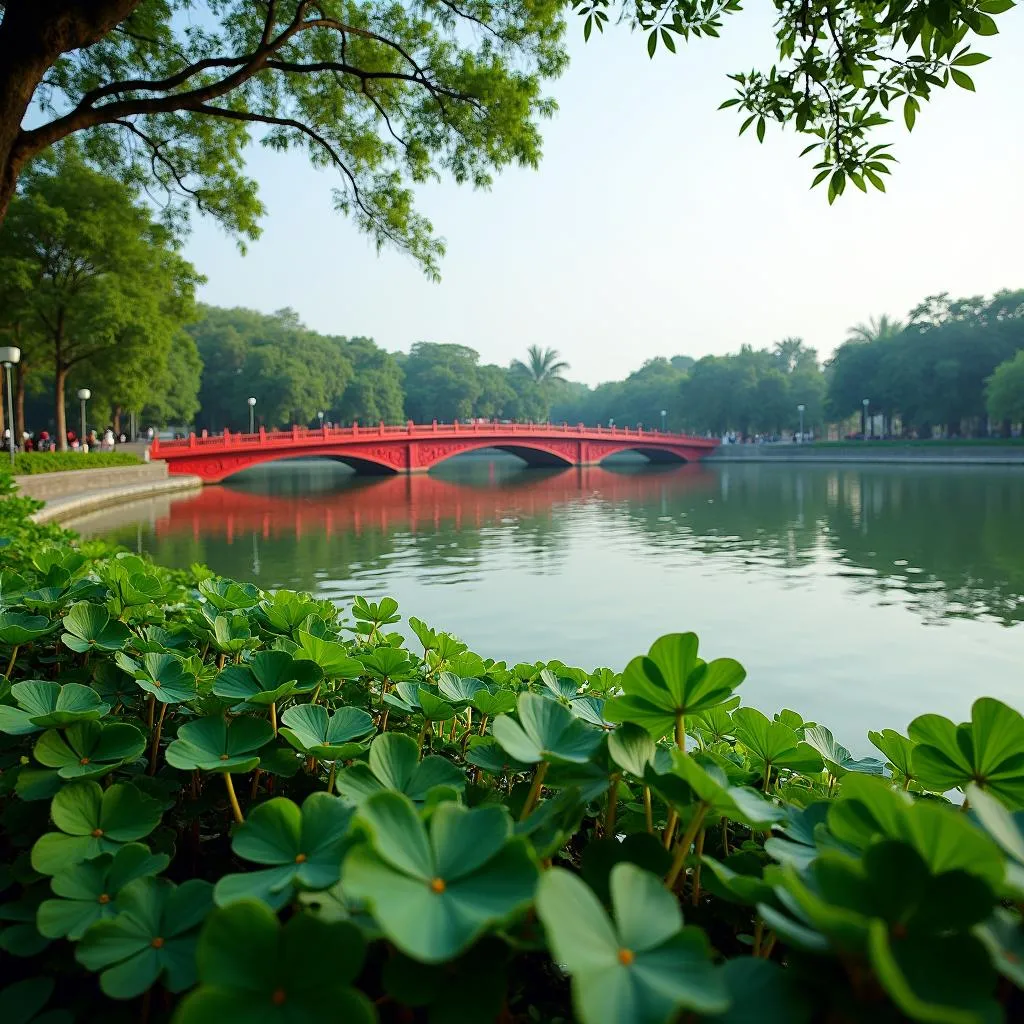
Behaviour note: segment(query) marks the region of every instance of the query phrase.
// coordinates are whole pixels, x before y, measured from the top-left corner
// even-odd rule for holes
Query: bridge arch
[[[479,451],[496,450],[515,455],[531,467],[566,468],[576,464],[568,450],[560,450],[556,447],[533,441],[523,442],[484,441],[477,443],[469,441],[437,453],[429,453],[434,457],[420,468],[428,470],[445,463],[457,457]]]

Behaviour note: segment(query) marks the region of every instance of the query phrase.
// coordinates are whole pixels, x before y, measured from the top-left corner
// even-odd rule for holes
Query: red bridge
[[[640,429],[482,422],[470,424],[442,424],[418,425],[411,423],[401,426],[294,428],[283,431],[266,431],[261,428],[257,434],[190,435],[187,439],[170,441],[153,440],[150,451],[152,459],[165,459],[172,474],[193,474],[212,484],[252,466],[279,459],[319,456],[346,462],[358,471],[368,473],[423,473],[449,457],[484,448],[495,448],[518,455],[529,464],[545,466],[575,466],[596,464],[609,455],[624,451],[637,451],[653,462],[696,461],[715,449],[717,440]]]

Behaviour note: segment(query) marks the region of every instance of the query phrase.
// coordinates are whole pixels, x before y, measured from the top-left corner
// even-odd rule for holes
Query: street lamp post
[[[870,403],[868,398],[864,398],[862,401],[863,411],[863,437],[864,441],[868,441],[868,417],[869,405]]]
[[[10,460],[13,468],[15,460],[15,427],[12,388],[12,367],[20,362],[21,352],[19,348],[11,346],[0,348],[0,362],[2,362],[6,372],[7,401],[8,407],[9,437],[9,446]]]
[[[321,431],[323,430],[324,424],[325,412],[321,410],[317,414]]]
[[[255,433],[254,418],[254,411],[257,399],[255,397],[250,397],[246,400],[249,407],[249,434]]]
[[[80,402],[81,408],[81,424],[80,445],[84,446],[86,438],[86,406],[88,401],[91,397],[91,390],[87,388],[82,388],[77,391],[77,396]]]
[[[800,421],[799,438],[798,443],[803,443],[804,427],[804,420],[805,404],[798,404],[798,409]]]
[[[663,408],[660,413],[661,417],[661,429],[663,433],[666,432],[666,423],[667,411]]]

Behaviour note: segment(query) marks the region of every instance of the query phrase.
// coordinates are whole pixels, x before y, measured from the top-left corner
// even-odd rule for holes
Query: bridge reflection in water
[[[688,465],[659,472],[619,472],[591,466],[552,472],[533,470],[508,475],[496,474],[493,462],[484,481],[458,482],[431,475],[352,479],[343,489],[311,494],[263,493],[232,487],[208,487],[194,497],[175,501],[153,524],[157,538],[188,532],[196,539],[217,534],[231,543],[238,536],[255,534],[265,539],[316,534],[330,538],[338,534],[360,535],[368,529],[387,534],[399,528],[413,533],[425,527],[439,528],[446,523],[459,530],[465,525],[479,528],[500,522],[511,515],[531,519],[550,515],[556,507],[589,502],[646,504],[668,492],[674,500],[687,493],[714,490],[717,475],[699,465]]]

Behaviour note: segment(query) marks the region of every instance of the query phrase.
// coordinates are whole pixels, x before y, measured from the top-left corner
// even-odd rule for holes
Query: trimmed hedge
[[[132,453],[118,452],[107,452],[85,453],[78,451],[67,452],[16,452],[13,471],[14,475],[35,475],[53,472],[105,468],[135,465],[142,463],[139,457]],[[0,471],[10,472],[9,461],[5,453],[0,453]]]

